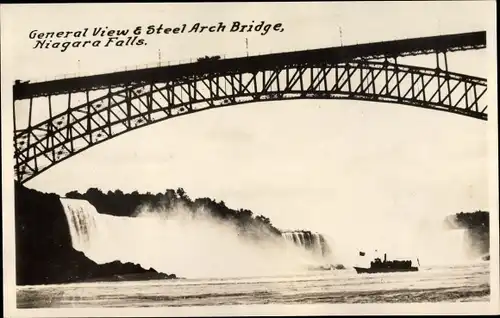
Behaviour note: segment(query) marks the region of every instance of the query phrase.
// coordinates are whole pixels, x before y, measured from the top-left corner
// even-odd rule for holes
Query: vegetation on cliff
[[[16,182],[15,189],[15,215],[16,279],[17,285],[27,285],[50,284],[77,282],[89,280],[99,280],[120,279],[122,275],[137,275],[148,279],[157,278],[175,278],[175,276],[157,272],[153,269],[147,270],[138,265],[130,263],[122,263],[117,261],[100,265],[89,259],[82,253],[73,249],[67,220],[58,195],[42,193],[25,187]]]
[[[273,226],[269,218],[259,215],[255,215],[251,210],[245,209],[241,209],[237,210],[227,207],[224,201],[218,201],[208,198],[203,198],[191,199],[182,187],[176,190],[168,189],[163,193],[159,193],[155,194],[149,193],[142,194],[136,191],[129,193],[124,193],[120,190],[110,191],[104,193],[99,189],[95,188],[91,188],[82,194],[76,191],[71,191],[66,194],[66,198],[79,199],[84,199],[91,203],[100,213],[118,216],[135,216],[142,206],[149,206],[152,210],[167,211],[181,205],[185,207],[193,213],[197,213],[203,209],[213,217],[219,220],[228,222],[236,226],[241,234],[250,236],[255,239],[261,239],[271,235],[281,236],[281,232]]]
[[[474,212],[461,212],[447,217],[445,221],[447,226],[450,228],[465,228],[469,229],[476,228],[480,228],[485,231],[489,231],[489,212],[479,210]]]

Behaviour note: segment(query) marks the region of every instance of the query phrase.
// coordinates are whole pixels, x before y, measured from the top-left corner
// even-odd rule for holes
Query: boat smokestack
[[[385,252],[384,254],[384,262],[386,262],[387,261],[386,254]]]

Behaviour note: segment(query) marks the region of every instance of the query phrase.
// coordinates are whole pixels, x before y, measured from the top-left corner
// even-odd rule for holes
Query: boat
[[[375,258],[373,262],[372,260],[369,268],[366,268],[354,266],[354,268],[358,274],[363,273],[376,273],[399,272],[414,272],[419,270],[419,268],[412,266],[412,260],[396,260],[388,261],[385,253],[383,262],[379,258]]]

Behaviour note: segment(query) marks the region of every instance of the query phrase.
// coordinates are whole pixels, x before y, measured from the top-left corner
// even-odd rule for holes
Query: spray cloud
[[[98,213],[93,205],[84,200],[61,199],[69,224],[73,247],[83,252],[90,258],[100,264],[117,260],[138,263],[145,268],[151,267],[164,273],[174,273],[179,276],[192,278],[201,277],[225,277],[271,275],[293,273],[312,265],[318,265],[318,260],[298,247],[287,244],[284,240],[268,235],[264,229],[249,229],[254,232],[261,232],[264,239],[251,239],[232,223],[214,218],[206,208],[191,209],[179,204],[170,209],[154,208],[144,206],[139,209],[135,217],[119,217]]]

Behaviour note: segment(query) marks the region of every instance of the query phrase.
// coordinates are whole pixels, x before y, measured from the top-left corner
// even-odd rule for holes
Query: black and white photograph
[[[494,1],[340,2],[215,3],[11,4],[1,6],[2,176],[4,314],[9,317],[201,316],[367,314],[499,314],[498,120],[496,45],[496,7]]]

